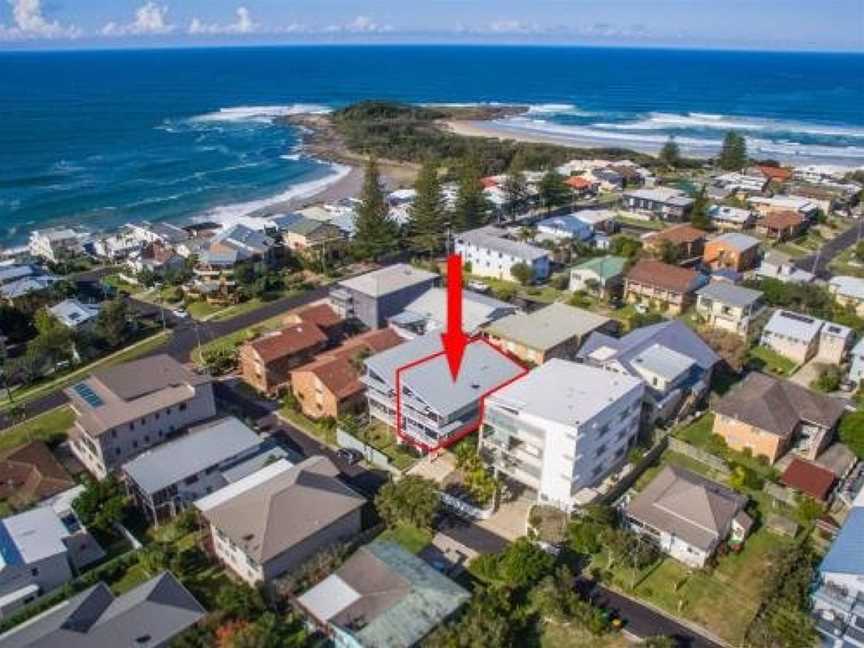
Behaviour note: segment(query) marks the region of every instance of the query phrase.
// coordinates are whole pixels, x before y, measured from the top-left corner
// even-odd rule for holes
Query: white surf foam
[[[528,115],[560,115],[583,116],[592,116],[596,114],[592,112],[584,110],[573,104],[565,103],[547,103],[531,105],[528,108]]]
[[[269,123],[279,117],[301,114],[328,114],[332,109],[326,106],[317,104],[291,104],[289,105],[250,106],[242,106],[222,108],[220,110],[191,118],[192,123],[237,122],[246,122]]]

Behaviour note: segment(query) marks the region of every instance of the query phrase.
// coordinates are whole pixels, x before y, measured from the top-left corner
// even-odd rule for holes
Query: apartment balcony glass
[[[518,436],[522,433],[528,437],[530,443],[538,444],[543,444],[545,440],[545,433],[542,429],[515,418],[504,413],[499,410],[487,407],[484,413],[484,422],[501,431]]]

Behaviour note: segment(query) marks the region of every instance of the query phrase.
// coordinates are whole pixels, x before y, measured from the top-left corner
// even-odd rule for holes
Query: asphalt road
[[[831,277],[827,267],[832,260],[843,251],[856,243],[859,237],[859,232],[864,234],[864,222],[854,225],[823,245],[818,253],[797,259],[794,263],[798,268],[815,274],[819,277],[825,279]]]

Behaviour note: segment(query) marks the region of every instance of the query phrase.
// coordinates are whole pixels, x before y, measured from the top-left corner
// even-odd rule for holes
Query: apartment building
[[[325,349],[328,343],[328,337],[319,327],[312,323],[299,323],[264,335],[243,345],[239,353],[239,362],[243,380],[259,392],[267,394],[273,394],[289,385],[292,370],[312,360],[317,354]]]
[[[484,457],[494,470],[522,484],[536,494],[537,501],[570,510],[579,491],[593,486],[625,462],[627,451],[635,442],[639,430],[644,384],[637,378],[555,358],[534,369],[524,377],[493,393],[486,401],[481,428],[480,447]]]
[[[685,192],[667,187],[658,187],[628,191],[623,194],[624,205],[629,209],[636,212],[654,216],[666,221],[680,222],[688,218],[694,202]]]
[[[858,277],[838,275],[832,278],[829,282],[828,286],[829,292],[833,295],[835,300],[839,305],[852,308],[860,316],[864,316],[864,279]]]
[[[534,281],[541,281],[549,276],[551,259],[549,251],[522,242],[509,239],[505,230],[492,226],[488,226],[458,234],[455,239],[455,252],[462,256],[463,263],[475,275],[511,281],[517,281],[511,272],[513,266],[521,263],[531,267]]]
[[[674,314],[680,314],[696,301],[695,291],[707,283],[707,278],[696,271],[675,266],[655,260],[645,259],[633,266],[626,276],[624,294],[626,300],[630,303],[643,303],[660,308]]]
[[[35,257],[54,263],[59,262],[65,255],[75,255],[83,252],[83,244],[87,235],[77,230],[67,227],[52,228],[32,231],[30,237],[28,245],[30,254]]]
[[[309,458],[296,465],[280,460],[196,502],[196,506],[210,526],[211,544],[216,557],[240,578],[253,586],[268,582],[297,567],[321,550],[354,537],[361,531],[361,508],[367,501],[338,479],[339,469],[326,457],[318,455]]]
[[[730,332],[746,338],[749,334],[756,318],[765,311],[765,305],[761,291],[746,288],[723,281],[711,283],[697,291],[696,313],[700,320],[706,323],[709,327]]]
[[[287,457],[287,453],[273,441],[262,438],[236,418],[230,417],[192,428],[186,435],[149,450],[123,465],[122,472],[128,490],[152,523],[158,524],[170,519],[190,506],[194,501],[254,472],[270,462]]]
[[[443,332],[446,326],[447,316],[447,289],[435,287],[431,288],[407,305],[403,312],[389,319],[389,325],[407,340],[436,331]],[[467,289],[462,295],[462,328],[469,336],[478,333],[482,327],[509,315],[516,313],[519,309],[512,304]]]
[[[215,416],[216,412],[212,385],[209,377],[194,373],[167,355],[157,355],[97,371],[86,379],[65,390],[77,418],[69,434],[73,453],[93,475],[100,479],[144,451],[183,431],[189,426]]]
[[[334,311],[345,319],[357,319],[369,329],[385,328],[389,319],[401,313],[409,304],[435,285],[438,280],[437,274],[416,268],[407,264],[397,264],[341,281],[330,291],[329,302]]]
[[[433,333],[407,342],[366,359],[362,381],[366,388],[366,396],[370,416],[383,422],[396,431],[400,442],[408,443],[424,451],[434,449],[477,428],[479,423],[481,400],[486,393],[524,374],[525,369],[482,340],[471,342],[465,350],[460,372],[454,382],[444,353],[440,334]],[[400,419],[396,421],[397,389],[399,389]],[[397,373],[401,368],[400,377],[397,386]]]

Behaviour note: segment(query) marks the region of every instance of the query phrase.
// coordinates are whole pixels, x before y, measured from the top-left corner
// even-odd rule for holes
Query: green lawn
[[[137,342],[124,349],[102,358],[94,362],[61,375],[20,390],[13,392],[14,404],[18,405],[26,403],[49,393],[69,386],[97,370],[117,365],[147,354],[166,343],[172,333],[165,331],[160,332]],[[13,405],[8,399],[4,390],[0,399],[0,412],[9,408]]]
[[[151,578],[150,574],[139,564],[135,564],[127,570],[121,578],[111,584],[111,591],[118,597]]]
[[[301,294],[306,291],[300,289],[287,289],[276,294],[269,299],[265,300],[258,298],[253,298],[241,303],[221,308],[217,307],[214,314],[209,318],[215,321],[230,319],[246,313],[251,312],[277,299],[296,296]]]
[[[764,346],[757,346],[749,351],[747,360],[758,369],[770,372],[778,376],[787,377],[792,374],[797,366],[793,361]]]
[[[242,345],[243,343],[256,337],[263,333],[277,330],[283,327],[282,322],[285,312],[247,329],[243,329],[234,333],[218,338],[201,346],[201,353],[210,349],[223,348],[236,348]],[[201,361],[199,350],[197,349],[192,352],[191,357],[193,361],[200,365]]]
[[[387,540],[395,542],[411,553],[417,554],[425,548],[432,540],[432,533],[427,530],[418,528],[412,525],[403,524],[394,528],[386,530],[378,536],[378,540]]]
[[[74,413],[69,406],[63,406],[45,413],[8,429],[0,433],[0,451],[7,450],[35,440],[50,442],[61,440],[65,437],[67,431],[73,424],[75,417]]]
[[[855,257],[854,246],[843,251],[829,264],[829,268],[833,273],[843,275],[848,275],[860,277],[864,277],[864,262],[858,261]]]
[[[628,217],[624,215],[627,212],[619,212],[615,220],[623,225],[630,225],[635,227],[646,228],[657,230],[665,229],[668,225],[662,221],[656,220],[644,220],[633,217]]]
[[[204,300],[199,300],[197,301],[193,301],[187,304],[186,309],[190,317],[199,320],[209,317],[225,308],[224,306],[209,303]]]
[[[405,446],[398,444],[394,433],[384,424],[376,421],[362,429],[358,435],[361,440],[383,453],[391,460],[391,464],[398,470],[402,471],[406,470],[418,460]]]
[[[562,625],[548,621],[543,624],[542,633],[540,639],[540,648],[629,648],[633,645],[620,633],[610,633],[599,637],[591,634],[576,623]]]
[[[314,436],[327,445],[337,448],[336,431],[335,427],[328,427],[317,421],[311,419],[289,407],[284,407],[279,410],[279,414],[304,431]]]
[[[687,426],[673,432],[675,437],[711,453],[720,458],[732,463],[740,464],[749,468],[762,477],[769,475],[772,469],[768,464],[759,462],[754,456],[733,450],[719,443],[720,439],[715,439],[712,431],[714,422],[714,413],[708,413]]]
[[[548,284],[532,286],[523,286],[515,282],[487,277],[483,277],[475,275],[467,275],[465,281],[475,281],[486,284],[491,290],[494,296],[503,293],[514,293],[518,296],[528,300],[545,303],[551,303],[558,301],[569,293],[557,289]]]

